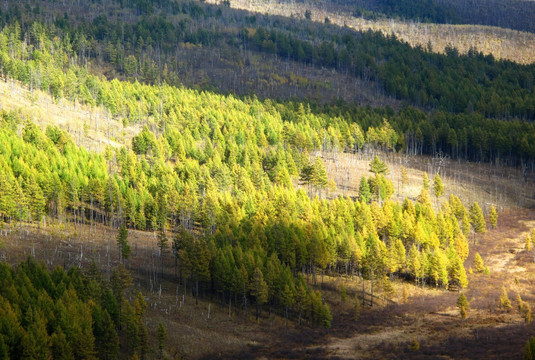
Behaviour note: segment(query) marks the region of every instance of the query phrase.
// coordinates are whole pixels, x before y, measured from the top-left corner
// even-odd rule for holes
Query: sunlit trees
[[[497,227],[498,219],[498,215],[495,207],[493,206],[491,206],[491,208],[489,216],[490,222],[493,229]]]
[[[478,204],[477,202],[474,202],[470,208],[469,210],[470,218],[470,222],[471,222],[474,233],[474,240],[475,238],[475,234],[485,233],[486,231],[486,223],[483,214],[482,210]]]

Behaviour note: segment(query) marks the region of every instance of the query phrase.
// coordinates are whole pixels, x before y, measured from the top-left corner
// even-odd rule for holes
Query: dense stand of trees
[[[120,354],[142,358],[149,352],[149,341],[144,315],[147,306],[141,293],[134,294],[132,302],[125,295],[125,291],[132,283],[123,267],[115,269],[110,282],[104,281],[95,265],[86,272],[82,272],[79,268],[71,268],[67,273],[63,268],[59,267],[50,272],[44,265],[29,259],[14,267],[0,262],[0,356],[5,359],[117,359]]]
[[[319,154],[311,161],[311,152],[358,152],[364,149],[404,150],[411,153],[449,152],[452,156],[533,166],[535,128],[527,122],[488,120],[478,113],[457,115],[438,110],[431,115],[407,106],[397,113],[389,109],[357,108],[341,104],[324,107],[300,103],[238,98],[174,87],[163,83],[158,86],[104,79],[89,73],[83,59],[99,49],[100,39],[120,37],[104,17],[93,20],[102,26],[93,38],[83,37],[95,31],[94,23],[81,24],[83,32],[71,31],[68,22],[49,27],[37,22],[21,26],[14,22],[0,32],[0,69],[4,75],[57,97],[102,106],[126,124],[144,124],[143,130],[126,145],[97,155],[75,145],[66,131],[51,126],[44,131],[14,113],[0,113],[0,217],[3,222],[33,221],[44,225],[43,218],[92,225],[99,223],[123,229],[117,240],[124,261],[129,254],[127,229],[157,230],[163,275],[163,257],[174,257],[176,278],[198,297],[209,291],[224,303],[247,308],[253,302],[259,314],[264,306],[283,311],[286,316],[329,327],[331,316],[319,293],[307,285],[306,278],[316,284],[318,274],[328,273],[362,277],[374,283],[388,276],[401,276],[420,284],[448,287],[465,287],[467,283],[463,263],[468,255],[467,235],[484,231],[479,205],[473,203],[469,213],[457,197],[441,198],[443,191],[436,176],[434,191],[439,206],[434,210],[426,181],[417,200],[392,201],[393,185],[386,177],[388,170],[377,157],[369,170],[375,175],[361,178],[359,199],[325,197],[332,184]],[[485,71],[496,71],[496,79],[511,69],[511,79],[488,86],[498,92],[502,85],[517,82],[518,97],[529,100],[521,109],[530,112],[530,85],[516,79],[516,65],[474,55],[466,57],[432,55],[417,49],[423,59],[433,59],[446,70],[439,73],[453,72],[457,63],[476,67],[486,62]],[[119,53],[123,42],[105,48],[111,64],[121,65],[132,78],[154,74],[145,81],[156,81],[161,66],[139,54]],[[336,45],[370,47],[373,55],[363,69],[370,68],[377,59],[413,51],[407,46],[371,33],[361,35],[362,44],[346,38]],[[279,52],[278,33],[265,31],[259,43],[261,29],[241,34],[242,42]],[[339,62],[334,45],[327,42],[312,46],[312,53],[320,64],[337,67]],[[161,19],[145,27],[147,42],[163,23],[169,30],[151,39],[162,51],[168,34],[174,42],[173,25]],[[445,76],[438,84],[450,83],[458,78]],[[349,62],[360,59],[356,52],[348,52]],[[526,73],[528,83],[531,67],[517,67]],[[370,80],[383,70],[368,71]],[[307,189],[295,188],[298,178]],[[408,68],[407,74],[419,75]]]
[[[43,25],[39,19],[44,16],[14,8],[0,15],[0,23],[12,26],[17,23],[21,26],[14,35],[14,40],[21,39],[31,48],[40,48],[42,37],[64,39],[62,47],[75,62],[84,63],[90,59],[97,59],[113,66],[119,74],[128,78],[153,83],[163,80],[178,85],[177,74],[184,65],[177,51],[177,44],[193,44],[211,48],[217,53],[242,49],[252,49],[300,62],[332,68],[374,84],[389,95],[429,109],[438,109],[458,113],[478,113],[486,117],[511,119],[516,118],[531,120],[535,119],[535,65],[521,65],[508,61],[497,61],[491,56],[472,51],[460,56],[455,48],[446,48],[446,55],[436,54],[421,48],[414,48],[394,38],[371,32],[358,33],[345,28],[323,27],[305,22],[291,22],[285,19],[254,16],[231,16],[216,6],[193,3],[174,4],[178,18],[168,18],[165,14],[137,17],[130,21],[118,21],[101,14],[90,21],[84,18],[75,21],[68,18],[57,19],[53,24]],[[241,67],[248,60],[242,58]]]
[[[456,158],[520,165],[532,170],[535,157],[535,129],[532,123],[518,120],[502,121],[487,118],[478,112],[455,114],[441,110],[433,111],[430,115],[406,105],[397,114],[390,109],[372,109],[341,104],[324,106],[311,105],[312,111],[298,103],[273,103],[268,100],[263,103],[256,100],[232,101],[239,106],[248,106],[260,116],[260,130],[268,143],[272,145],[288,142],[301,150],[323,149],[356,150],[364,145],[365,141],[375,146],[406,151],[413,154],[434,154],[442,152]],[[193,92],[165,85],[152,87],[135,82],[108,81],[90,74],[85,67],[75,65],[81,55],[73,51],[71,42],[49,37],[48,32],[35,22],[28,36],[23,37],[20,28],[16,23],[0,32],[0,70],[3,74],[22,81],[31,89],[40,88],[54,96],[105,106],[113,116],[122,118],[125,123],[145,123],[158,126],[163,130],[166,126],[180,124],[182,118],[197,116],[207,122],[214,118],[213,111],[199,110],[199,105],[194,102],[191,108],[186,108],[197,95]],[[143,152],[151,141],[149,134],[134,145],[134,152]],[[197,129],[201,137],[207,134],[205,125],[214,131],[213,126],[208,123]],[[169,139],[173,129],[169,129],[167,137],[170,144],[176,145],[175,140]],[[188,123],[193,138],[197,138],[193,125]],[[209,139],[212,145],[222,129]],[[217,97],[209,95],[210,102],[216,101]],[[530,73],[521,82],[529,82]],[[285,130],[280,120],[287,121]],[[456,95],[457,100],[469,98]],[[277,125],[272,124],[273,119],[279,121]],[[36,39],[34,43],[30,42],[29,38]],[[151,151],[162,151],[151,147]],[[527,105],[524,110],[531,111]],[[490,106],[492,101],[484,103]]]
[[[471,231],[480,232],[481,226],[455,196],[443,201],[437,213],[425,185],[416,203],[406,199],[402,204],[391,201],[394,186],[385,176],[388,170],[377,157],[371,164],[372,177],[361,179],[362,193],[358,201],[349,198],[323,199],[328,179],[321,157],[309,162],[309,151],[344,149],[358,151],[364,146],[393,149],[398,142],[397,132],[385,121],[365,132],[357,124],[326,116],[314,115],[301,104],[294,111],[292,106],[241,100],[166,86],[159,87],[87,78],[97,82],[105,104],[113,104],[117,113],[126,112],[127,99],[138,99],[133,104],[148,111],[162,131],[151,131],[148,126],[132,139],[132,145],[116,149],[109,148],[102,154],[90,153],[74,144],[66,131],[50,126],[44,133],[33,123],[21,120],[15,113],[1,113],[0,214],[5,222],[34,221],[42,224],[42,217],[92,225],[96,223],[160,232],[161,256],[174,256],[177,279],[199,296],[208,291],[221,297],[222,302],[247,308],[248,304],[268,305],[298,319],[329,326],[330,315],[319,294],[306,285],[305,276],[315,283],[317,275],[326,272],[360,276],[373,282],[386,276],[402,276],[420,283],[446,287],[466,287],[463,263],[468,254],[467,237]],[[319,195],[313,198],[293,184],[299,176],[308,187],[309,193]],[[172,230],[172,253],[166,251],[166,230]],[[116,239],[123,253],[125,234]],[[435,190],[436,197],[440,199],[442,191]]]

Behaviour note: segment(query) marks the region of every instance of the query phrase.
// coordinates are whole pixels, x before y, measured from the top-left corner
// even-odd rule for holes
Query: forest
[[[0,359],[186,358],[166,346],[168,320],[191,301],[205,323],[228,309],[228,319],[276,329],[275,318],[308,334],[340,334],[342,303],[351,303],[351,326],[358,322],[362,307],[364,332],[376,331],[368,324],[393,314],[398,324],[406,320],[395,312],[409,303],[408,287],[418,299],[445,297],[456,308],[453,315],[431,304],[425,314],[471,321],[470,304],[484,308],[468,286],[501,280],[487,240],[510,230],[515,209],[504,212],[497,202],[467,200],[454,193],[467,182],[445,189],[444,172],[405,168],[409,158],[428,162],[447,159],[472,169],[489,169],[488,176],[521,174],[528,200],[533,198],[532,179],[535,174],[535,67],[497,59],[474,50],[464,55],[451,46],[444,55],[374,32],[359,32],[329,24],[313,24],[308,20],[235,12],[225,3],[123,0],[93,3],[44,1],[5,5],[0,12],[0,76],[8,92],[25,94],[32,107],[0,108],[0,258]],[[194,88],[185,86],[178,74],[188,71],[179,49],[207,49],[215,57],[229,50],[242,67],[252,67],[246,50],[260,57],[345,74],[396,104],[372,107],[344,101],[325,101],[303,97],[266,98],[248,89],[237,91],[201,80]],[[355,15],[374,18],[376,10],[384,16],[435,22],[462,22],[462,16],[434,0],[410,2],[377,1],[370,10],[357,9]],[[508,289],[515,289],[518,312],[527,325],[531,322],[531,293],[520,287],[531,283],[515,273],[498,306],[491,305],[493,319],[513,324]],[[62,107],[89,114],[86,123],[60,126],[39,120],[34,108]],[[505,250],[522,265],[531,263],[532,220],[522,218],[523,245]],[[366,162],[365,170],[356,170],[343,186],[327,166],[343,159]],[[89,150],[80,138],[88,138],[95,122],[109,130],[98,133],[100,148]],[[57,267],[62,246],[76,250],[80,244],[80,255]],[[40,259],[34,255],[39,233],[50,247]],[[413,339],[400,345],[408,357],[421,346]],[[12,261],[24,251],[17,251],[18,243],[32,250],[26,261]],[[111,122],[120,122],[123,131],[110,132]],[[99,238],[88,250],[83,237]],[[349,291],[340,282],[362,285]],[[434,355],[432,345],[426,344],[427,355]],[[71,126],[85,129],[74,136]],[[35,102],[46,95],[50,103]],[[379,305],[385,314],[371,312]]]
[[[176,44],[189,44],[218,50],[247,48],[306,64],[334,69],[362,80],[366,84],[374,84],[389,96],[429,110],[440,110],[456,113],[479,114],[487,118],[533,120],[535,114],[534,67],[496,59],[491,55],[484,55],[474,50],[461,56],[455,48],[446,48],[446,55],[434,53],[421,47],[414,48],[394,38],[371,32],[361,33],[337,27],[314,27],[307,21],[292,22],[279,18],[261,18],[257,16],[225,16],[220,6],[185,3],[180,7],[173,10],[179,20],[175,20],[164,13],[137,17],[132,21],[113,20],[104,15],[95,16],[94,20],[61,18],[50,24],[43,24],[32,11],[25,12],[13,5],[1,17],[0,24],[21,25],[14,35],[29,45],[39,48],[40,37],[64,39],[63,48],[71,58],[84,65],[91,59],[99,59],[99,67],[110,66],[127,79],[150,83],[166,82],[173,85],[180,85],[177,75],[181,61],[176,48]],[[7,74],[14,76],[9,69],[4,69]]]
[[[144,315],[147,305],[141,293],[137,293],[132,303],[125,298],[125,291],[130,291],[132,280],[129,274],[124,268],[118,267],[114,270],[110,281],[104,280],[95,265],[86,271],[73,267],[67,273],[61,266],[49,271],[44,264],[40,264],[30,258],[13,268],[5,263],[0,264],[1,281],[0,290],[0,358],[5,359],[116,359],[119,354],[119,346],[122,345],[124,353],[144,358],[149,351],[148,334],[144,319]]]

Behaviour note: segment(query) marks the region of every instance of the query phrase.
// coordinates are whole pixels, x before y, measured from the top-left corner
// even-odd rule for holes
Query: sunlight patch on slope
[[[524,64],[535,62],[535,34],[489,26],[473,25],[462,25],[432,24],[400,21],[391,19],[383,19],[374,21],[355,17],[350,14],[333,11],[324,7],[320,8],[313,4],[291,2],[255,0],[232,0],[231,7],[258,13],[298,18],[303,18],[306,10],[311,12],[310,20],[323,23],[327,17],[330,23],[341,26],[345,26],[360,31],[374,30],[379,31],[385,35],[393,35],[415,47],[420,46],[427,49],[429,42],[434,52],[444,53],[446,46],[450,45],[458,49],[460,53],[467,53],[472,47],[485,54],[490,54],[499,59],[505,59]],[[220,0],[206,0],[210,3],[218,4]]]

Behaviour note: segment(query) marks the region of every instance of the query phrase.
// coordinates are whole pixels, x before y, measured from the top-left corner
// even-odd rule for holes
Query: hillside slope
[[[268,14],[303,19],[307,11],[310,11],[310,20],[324,24],[326,18],[331,23],[343,27],[348,27],[360,31],[378,31],[386,35],[392,35],[416,47],[429,48],[438,53],[445,53],[446,47],[452,46],[458,49],[460,53],[467,53],[472,49],[485,54],[491,54],[496,58],[527,64],[535,62],[535,33],[512,30],[497,27],[465,24],[455,25],[425,23],[388,18],[372,20],[354,16],[346,7],[339,8],[335,6],[331,9],[329,4],[321,4],[313,1],[299,2],[290,2],[286,1],[268,2],[261,0],[235,0],[230,2],[231,7],[262,14]],[[219,4],[218,0],[207,0],[208,3]]]

